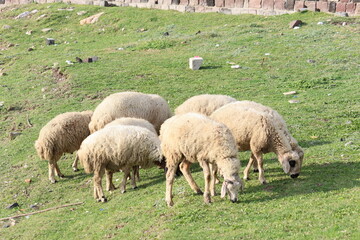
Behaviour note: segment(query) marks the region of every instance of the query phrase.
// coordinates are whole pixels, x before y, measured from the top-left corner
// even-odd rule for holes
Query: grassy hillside
[[[10,221],[0,221],[0,239],[169,239],[359,239],[360,182],[360,60],[360,18],[342,18],[327,14],[310,12],[270,17],[249,15],[231,16],[219,14],[195,14],[145,9],[56,4],[46,5],[31,4],[19,7],[10,7],[0,12],[0,208],[0,218],[36,211],[71,203],[85,202],[81,205],[59,209],[17,219],[13,227]],[[215,196],[211,205],[204,204],[202,196],[194,195],[183,177],[176,178],[174,186],[174,207],[168,208],[165,202],[165,178],[161,170],[155,168],[141,171],[142,180],[135,191],[130,188],[124,195],[117,191],[112,194],[105,192],[110,202],[97,204],[92,197],[92,175],[86,175],[82,169],[75,173],[70,169],[75,155],[67,154],[58,164],[67,177],[56,184],[49,184],[47,162],[39,159],[33,146],[40,130],[50,119],[63,112],[93,109],[109,94],[128,90],[159,94],[168,100],[173,109],[191,96],[204,93],[226,94],[241,100],[251,100],[270,106],[283,115],[291,132],[305,150],[305,158],[300,178],[292,179],[284,174],[274,154],[265,155],[265,175],[269,184],[261,185],[257,180],[257,175],[253,172],[237,205]],[[188,69],[188,58],[199,55],[204,58],[203,66],[198,72]],[[104,12],[98,23],[80,26],[79,20],[100,12]],[[201,168],[195,164],[191,170],[200,187],[204,184]],[[99,56],[97,63],[77,63],[75,57],[84,58]],[[298,19],[304,22],[300,29],[289,29],[289,22]],[[242,166],[246,165],[249,156],[248,152],[239,154]],[[21,12],[39,10],[25,18],[15,19]],[[45,45],[46,38],[54,38],[56,45]],[[9,137],[10,132],[21,132],[13,141]],[[11,209],[5,208],[16,201],[21,206]],[[118,185],[123,175],[119,173],[114,176]],[[297,91],[296,95],[284,96],[287,91]],[[233,69],[229,63],[237,63],[241,68]],[[85,15],[77,15],[81,11],[86,11]],[[52,28],[47,32],[42,32],[46,28]],[[295,99],[299,103],[288,103]]]

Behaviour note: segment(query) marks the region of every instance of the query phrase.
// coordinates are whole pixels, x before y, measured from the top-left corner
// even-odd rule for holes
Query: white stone
[[[203,58],[196,56],[197,57],[189,58],[189,65],[190,69],[195,70],[201,69],[200,68],[203,62]]]

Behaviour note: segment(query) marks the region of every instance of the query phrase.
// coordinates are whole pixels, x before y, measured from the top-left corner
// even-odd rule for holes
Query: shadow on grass
[[[299,144],[301,147],[306,148],[315,146],[319,146],[329,144],[333,142],[327,141],[320,141],[314,140],[312,141],[300,141]]]
[[[360,164],[356,162],[332,162],[334,163],[314,164],[303,166],[299,178],[293,179],[286,175],[285,174],[280,167],[266,170],[265,176],[269,182],[268,184],[247,187],[245,182],[245,190],[244,194],[248,194],[259,193],[263,191],[271,192],[274,195],[259,198],[257,199],[249,199],[241,202],[259,202],[277,199],[285,197],[315,193],[320,192],[327,192],[342,189],[349,189],[360,186]],[[252,180],[249,181],[257,181],[257,174],[253,173],[251,174]],[[272,180],[270,179],[281,175],[285,177],[279,180]]]
[[[201,66],[200,70],[213,69],[217,69],[223,67],[221,66]]]

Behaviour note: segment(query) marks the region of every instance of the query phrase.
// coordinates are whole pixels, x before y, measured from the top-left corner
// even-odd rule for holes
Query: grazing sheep
[[[64,153],[72,153],[80,148],[81,143],[90,133],[88,125],[91,119],[92,113],[91,111],[85,111],[83,112],[69,112],[58,115],[46,124],[41,130],[38,138],[35,142],[35,146],[37,153],[41,159],[47,160],[49,163],[49,179],[51,183],[55,183],[55,170],[58,177],[64,177],[59,168],[57,162]],[[77,170],[77,165],[78,159],[76,158],[72,166],[75,172]]]
[[[251,156],[248,164],[244,171],[244,179],[248,179],[249,170],[254,161],[257,161],[259,172],[259,181],[264,184],[266,183],[263,167],[263,154],[273,152],[277,155],[285,173],[290,175],[293,179],[300,175],[299,174],[300,167],[295,165],[301,164],[299,156],[297,152],[292,150],[290,142],[282,130],[278,129],[278,124],[275,123],[276,119],[274,119],[268,114],[233,104],[228,104],[219,109],[212,114],[211,118],[226,125],[232,132],[235,138],[240,151],[244,151],[251,150]]]
[[[112,94],[104,99],[96,108],[92,117],[91,121],[89,125],[90,131],[92,133],[103,128],[106,124],[118,118],[125,117],[132,117],[145,119],[151,123],[154,127],[158,133],[161,125],[165,120],[172,116],[172,114],[167,102],[159,95],[151,94],[147,94],[136,92],[121,92]]]
[[[237,101],[237,100],[229,96],[225,95],[207,94],[202,94],[204,95],[200,95],[194,96],[188,99],[174,110],[176,115],[187,113],[190,112],[200,113],[204,115],[209,116],[217,109],[229,103]]]
[[[153,125],[146,120],[144,119],[136,118],[132,118],[124,117],[122,118],[118,118],[111,122],[105,125],[105,127],[120,125],[126,125],[143,127],[147,129],[155,134],[157,134],[157,133]],[[139,170],[139,166],[134,166],[133,169],[133,173],[137,181],[140,181]],[[113,189],[115,188],[111,181],[111,187],[109,188]],[[125,177],[129,177],[131,178],[130,174],[129,176],[123,176]]]
[[[228,193],[232,202],[236,202],[239,189],[242,188],[242,182],[238,174],[240,167],[240,162],[237,158],[237,149],[235,140],[230,131],[224,124],[218,123],[203,115],[196,113],[185,113],[187,114],[177,115],[165,121],[162,126],[160,132],[161,145],[168,170],[166,174],[166,201],[169,207],[173,205],[172,196],[172,188],[175,172],[178,165],[180,162],[180,168],[185,178],[188,182],[191,188],[198,194],[202,194],[202,192],[192,177],[190,171],[190,165],[198,161],[204,172],[205,183],[204,200],[206,204],[211,202],[210,194],[215,196],[215,172],[218,166],[224,177],[224,181],[221,192],[222,198]]]
[[[92,134],[83,141],[77,153],[79,159],[84,167],[86,173],[94,172],[94,197],[99,201],[106,202],[107,200],[103,194],[102,185],[102,178],[105,173],[107,174],[107,189],[110,189],[114,186],[111,186],[112,181],[110,173],[122,170],[125,176],[127,176],[133,166],[140,166],[143,168],[148,168],[153,166],[155,162],[162,162],[162,155],[160,145],[160,141],[157,135],[150,131],[142,127],[132,126],[125,126],[119,125],[106,127]],[[124,193],[126,189],[126,184],[127,178],[124,177],[120,187],[121,192]],[[136,187],[134,175],[130,181],[134,189]]]
[[[247,108],[253,109],[257,111],[266,113],[270,115],[274,120],[274,122],[278,125],[279,129],[283,131],[285,135],[288,139],[293,150],[297,152],[300,158],[299,159],[300,162],[296,163],[295,165],[298,169],[294,171],[300,173],[300,168],[301,168],[304,156],[304,152],[303,150],[299,145],[297,141],[290,133],[288,129],[285,121],[281,115],[275,110],[267,106],[262,105],[262,104],[251,101],[243,100],[245,101],[238,101],[230,104],[233,104],[237,106],[241,106]],[[257,172],[257,163],[258,162],[254,161],[254,171]]]

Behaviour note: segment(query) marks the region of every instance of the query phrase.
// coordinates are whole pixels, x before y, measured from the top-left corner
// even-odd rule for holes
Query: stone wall
[[[76,4],[84,4],[106,6],[129,6],[145,8],[153,8],[167,10],[175,10],[183,12],[218,12],[226,14],[242,14],[246,13],[250,14],[269,15],[276,15],[294,12],[306,8],[311,11],[315,11],[331,13],[346,13],[351,16],[356,15],[360,15],[360,0],[322,0],[314,1],[292,0],[0,0],[0,7],[5,6],[19,4],[24,4],[34,2],[43,3],[64,2]]]

